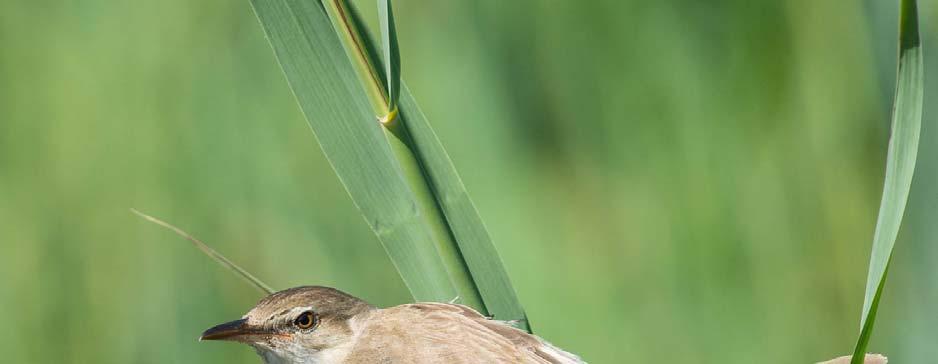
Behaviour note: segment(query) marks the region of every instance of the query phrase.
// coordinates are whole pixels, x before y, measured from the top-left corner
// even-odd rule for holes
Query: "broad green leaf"
[[[452,232],[488,312],[498,319],[517,322],[518,326],[530,331],[526,316],[511,284],[498,253],[480,217],[450,159],[423,113],[405,85],[402,89],[402,96],[400,105],[401,119],[412,139],[415,154],[422,156],[422,165]]]
[[[355,10],[343,0],[324,0],[320,7],[296,0],[253,0],[254,7],[297,98],[324,151],[355,202],[382,242],[416,299],[423,301],[449,301],[454,299],[503,320],[515,321],[526,329],[528,323],[496,251],[452,164],[416,103],[400,80],[398,49],[390,1],[379,1],[383,40],[383,63]],[[386,95],[375,96],[385,88],[390,92]],[[401,117],[392,118],[399,106]],[[371,115],[366,100],[371,102]],[[376,120],[385,121],[384,128]]]
[[[383,245],[415,299],[419,301],[449,301],[458,295],[436,248],[433,234],[426,225],[414,193],[403,177],[403,171],[392,151],[384,130],[377,122],[361,84],[323,7],[319,2],[306,0],[252,0],[253,7],[283,70],[289,84],[322,149],[358,208]]]
[[[361,85],[365,90],[365,94],[370,102],[374,112],[378,118],[389,115],[392,109],[388,107],[388,98],[381,83],[382,77],[378,72],[364,47],[363,34],[359,30],[362,25],[354,14],[355,10],[344,0],[320,0],[332,26],[334,33],[338,38],[338,44],[345,52]],[[301,21],[313,21],[313,19],[302,19]],[[318,2],[315,0],[310,0],[310,2]]]
[[[453,275],[454,283],[461,294],[465,303],[502,320],[514,322],[520,327],[530,331],[529,323],[491,239],[448,155],[412,95],[399,79],[399,54],[390,0],[378,0],[382,29],[385,72],[389,83],[389,91],[401,87],[400,114],[397,120],[386,125],[391,132],[389,138],[400,161],[410,166],[413,160],[422,169],[410,174],[411,185],[429,185],[440,213],[445,217],[444,226],[448,227],[448,236],[441,236],[441,242],[438,246]],[[374,54],[374,47],[366,30],[361,29],[359,38],[365,44],[357,48],[368,50],[373,64],[382,63]]]
[[[397,109],[391,109],[386,98],[373,98],[369,96],[373,105],[379,104],[374,110],[376,125],[378,121],[389,128],[382,128],[396,164],[402,172],[404,181],[409,188],[409,194],[405,197],[414,201],[414,214],[420,218],[411,222],[426,229],[445,270],[457,293],[450,300],[468,305],[487,315],[487,310],[457,244],[437,203],[435,196],[426,180],[420,158],[412,152],[411,143],[408,134],[395,132],[401,130]],[[324,7],[335,30],[338,34],[338,38],[363,87],[367,90],[381,90],[382,86],[376,77],[382,73],[371,65],[382,63],[374,49],[372,40],[354,8],[343,0],[324,0]]]
[[[852,363],[857,364],[861,363],[872,332],[880,299],[887,275],[893,249],[900,227],[907,201],[915,166],[922,118],[924,82],[922,49],[919,36],[917,6],[915,0],[902,0],[900,13],[899,56],[896,91],[893,110],[891,134],[888,149],[885,179],[882,198],[874,236],[861,321],[861,331],[854,352]]]

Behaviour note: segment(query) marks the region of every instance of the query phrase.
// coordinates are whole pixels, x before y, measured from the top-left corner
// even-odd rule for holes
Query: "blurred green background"
[[[405,78],[452,157],[487,224],[538,334],[594,363],[805,363],[849,353],[857,333],[869,250],[882,181],[895,68],[896,1],[551,1],[525,0],[437,1],[397,0],[396,6]],[[404,303],[410,298],[382,249],[330,169],[294,101],[247,1],[46,1],[0,2],[0,360],[12,363],[73,363],[260,362],[247,346],[196,342],[203,328],[241,316],[261,295],[174,235],[128,213],[132,206],[174,223],[196,235],[279,289],[309,283],[335,286],[382,306]],[[938,159],[938,139],[929,91],[919,166],[871,347],[900,363],[932,362],[938,355],[938,243]],[[921,1],[924,46],[935,43],[936,0]],[[932,90],[938,65],[926,48],[927,82]],[[373,20],[373,1],[356,1]]]

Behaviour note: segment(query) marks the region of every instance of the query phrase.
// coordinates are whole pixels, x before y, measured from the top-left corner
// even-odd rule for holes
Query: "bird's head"
[[[268,363],[279,362],[294,363],[310,361],[310,357],[348,342],[352,333],[351,320],[358,315],[375,309],[364,301],[333,288],[317,286],[304,286],[273,293],[263,299],[241,319],[221,324],[206,330],[199,340],[222,340],[239,342],[253,346]]]

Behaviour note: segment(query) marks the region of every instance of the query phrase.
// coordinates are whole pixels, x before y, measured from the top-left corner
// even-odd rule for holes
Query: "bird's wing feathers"
[[[575,364],[584,363],[578,357],[554,346],[538,337],[517,329],[504,322],[490,319],[463,305],[437,303],[418,303],[403,305],[377,311],[372,322],[381,322],[380,329],[368,329],[361,339],[367,342],[389,339],[396,342],[388,342],[381,346],[388,348],[392,346],[404,346],[406,350],[399,355],[415,356],[417,362],[476,363],[525,363],[548,364]],[[422,348],[420,353],[413,348]]]
[[[579,357],[556,347],[537,336],[529,334],[512,326],[507,322],[488,318],[468,306],[456,304],[423,303],[418,305],[427,305],[439,310],[456,311],[463,316],[481,325],[488,330],[512,342],[514,346],[541,362],[553,364],[584,363]]]

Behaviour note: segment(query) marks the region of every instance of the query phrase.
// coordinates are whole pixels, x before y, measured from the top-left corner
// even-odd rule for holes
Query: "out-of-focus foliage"
[[[499,250],[536,332],[592,362],[773,363],[811,362],[850,352],[856,333],[871,235],[881,189],[894,75],[896,8],[891,2],[691,0],[564,2],[527,0],[443,1],[397,0],[395,12],[402,49],[402,74],[455,162]],[[247,1],[139,1],[89,0],[78,2],[10,1],[0,3],[0,164],[0,352],[8,362],[141,363],[190,362],[257,363],[249,347],[195,341],[203,328],[241,315],[259,297],[254,290],[173,235],[129,214],[132,206],[165,219],[198,236],[276,288],[305,284],[332,284],[383,306],[406,302],[409,296],[383,251],[330,169],[302,118]],[[926,362],[938,356],[934,343],[938,297],[936,226],[938,170],[929,156],[938,153],[933,104],[926,102],[920,162],[871,348],[898,362]],[[934,42],[934,1],[921,1],[923,44]],[[377,24],[373,1],[361,1],[365,14]]]

